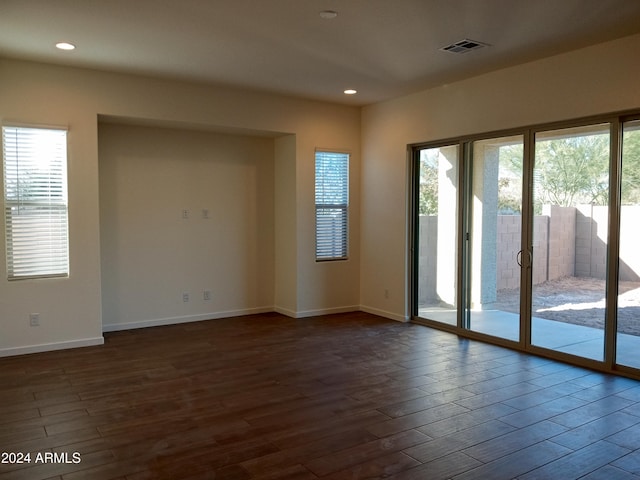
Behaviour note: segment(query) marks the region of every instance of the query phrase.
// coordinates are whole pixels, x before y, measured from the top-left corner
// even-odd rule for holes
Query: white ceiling
[[[520,63],[640,32],[640,0],[0,0],[0,56],[228,85],[355,105],[363,105]],[[443,51],[439,48],[466,38],[486,43],[491,46],[459,55]],[[60,40],[78,45],[73,52],[58,51],[53,45]],[[333,9],[339,15],[333,20],[321,19],[319,12]],[[342,93],[347,87],[359,90],[354,97]]]

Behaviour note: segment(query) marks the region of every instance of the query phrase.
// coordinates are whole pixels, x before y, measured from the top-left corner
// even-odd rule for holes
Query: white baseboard
[[[178,317],[173,317],[114,324],[103,324],[103,332],[110,332],[149,327],[169,325],[217,319],[264,313],[275,312],[294,318],[306,318],[316,316],[361,311],[400,322],[407,322],[409,318],[379,309],[365,306],[354,306],[334,307],[333,308],[302,311],[294,311],[279,307],[261,307],[239,310]],[[99,337],[44,344],[0,349],[0,357],[5,357],[35,353],[100,345],[104,344],[104,337]]]
[[[300,311],[296,312],[295,318],[305,318],[323,315],[329,315],[333,314],[354,312],[360,310],[360,306],[354,305],[356,306],[349,306],[337,307],[325,309],[318,309],[314,310]]]
[[[297,318],[297,315],[295,311],[277,306],[273,308],[273,311],[280,314],[293,318]]]
[[[327,315],[341,313],[345,313],[352,312],[361,310],[359,306],[345,306],[341,307],[337,307],[325,309],[321,309],[302,311],[295,311],[279,307],[274,307],[274,311],[292,318],[305,318],[323,315]]]
[[[386,318],[400,322],[409,322],[410,318],[390,312],[375,308],[362,305],[359,308],[361,311]]]
[[[0,349],[0,357],[4,357],[37,353],[59,350],[92,346],[100,345],[104,344],[104,339],[101,335],[100,337],[82,339],[78,340],[60,342],[9,348],[4,349]]]
[[[121,323],[103,324],[103,332],[111,332],[150,327],[170,325],[194,322],[226,318],[270,312],[274,311],[273,307],[259,307],[240,310],[217,312],[177,317],[170,317]]]

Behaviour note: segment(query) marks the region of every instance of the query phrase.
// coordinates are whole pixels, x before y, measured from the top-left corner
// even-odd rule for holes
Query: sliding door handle
[[[522,256],[523,250],[519,250],[517,254],[517,261],[518,265],[522,268]],[[529,251],[527,251],[528,255],[528,263],[527,267],[530,267],[532,264],[532,253]]]

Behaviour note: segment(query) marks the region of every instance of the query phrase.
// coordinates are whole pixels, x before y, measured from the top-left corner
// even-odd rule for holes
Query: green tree
[[[573,136],[536,142],[535,149],[535,159],[534,178],[537,203],[564,206],[570,206],[578,204],[587,204],[604,205],[608,204],[609,164],[609,138],[608,134],[587,135]]]
[[[622,205],[636,204],[640,204],[640,130],[628,130],[624,132],[622,151],[622,175],[621,179],[622,185]]]
[[[609,201],[609,176],[610,146],[608,133],[576,135],[539,141],[535,145],[534,187],[536,209],[540,211],[543,204],[566,206],[581,204],[608,205]],[[501,146],[499,156],[501,177],[498,184],[498,210],[500,214],[521,214],[521,186],[523,169],[523,144]],[[622,204],[640,204],[640,128],[625,129],[623,140],[622,183]],[[419,215],[438,215],[438,149],[429,149],[422,152],[420,163]]]
[[[499,151],[499,163],[500,177],[498,181],[498,213],[501,215],[508,215],[521,214],[522,192],[523,145],[521,143],[501,147]]]
[[[420,160],[420,173],[419,196],[419,215],[438,215],[438,166],[437,149],[431,150],[423,150]]]

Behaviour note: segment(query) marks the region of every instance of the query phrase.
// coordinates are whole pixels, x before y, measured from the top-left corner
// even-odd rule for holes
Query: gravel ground
[[[550,281],[534,286],[533,305],[534,316],[568,323],[600,328],[604,328],[605,304],[605,281],[599,279],[579,277],[567,277]],[[636,335],[640,335],[640,282],[621,282],[618,300],[618,332]],[[519,313],[519,292],[515,290],[500,290],[498,294],[497,302],[491,307],[515,313]]]

